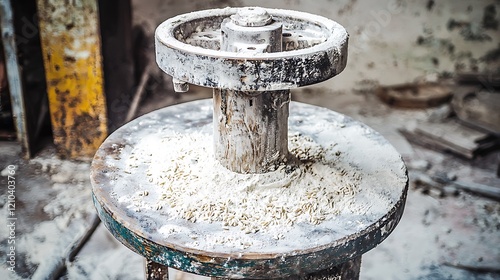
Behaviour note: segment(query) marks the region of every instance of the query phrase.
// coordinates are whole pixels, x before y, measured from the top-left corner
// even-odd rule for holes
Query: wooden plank
[[[431,148],[435,148],[441,150],[450,151],[468,158],[473,158],[479,151],[490,147],[491,141],[482,141],[488,138],[488,134],[484,133],[462,125],[455,119],[448,119],[438,123],[432,122],[423,122],[418,124],[418,126],[411,130],[402,129],[401,131],[409,141]]]
[[[24,157],[29,159],[30,153],[29,141],[25,117],[25,102],[23,92],[20,69],[17,54],[17,48],[15,39],[12,6],[10,0],[0,1],[0,25],[2,33],[2,43],[3,43],[6,60],[6,66],[12,105],[12,111],[17,134],[17,138],[21,143]]]
[[[422,134],[435,140],[442,142],[450,148],[459,152],[464,152],[466,153],[473,152],[478,149],[478,141],[484,139],[489,135],[461,125],[453,120],[448,120],[438,123],[427,122],[416,127],[416,133]]]
[[[41,39],[46,76],[49,101],[54,140],[59,156],[64,158],[85,159],[91,158],[107,135],[107,127],[106,104],[103,87],[102,61],[100,43],[97,0],[82,0],[77,2],[60,0],[37,0],[39,14]]]

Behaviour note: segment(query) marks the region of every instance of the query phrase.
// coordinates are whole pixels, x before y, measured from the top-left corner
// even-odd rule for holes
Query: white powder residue
[[[15,246],[16,250],[16,259],[25,265],[26,271],[31,270],[30,279],[49,279],[58,268],[62,266],[71,246],[85,231],[89,214],[95,211],[90,198],[91,190],[89,182],[89,163],[75,162],[58,159],[54,154],[48,157],[40,156],[20,166],[25,168],[24,178],[19,179],[16,191],[17,200],[25,202],[22,213],[43,217],[47,214],[48,218],[19,217],[16,229],[17,233]],[[7,213],[7,204],[0,206],[0,213]],[[35,180],[29,172],[42,172]],[[9,228],[0,222],[0,233]],[[22,225],[35,220],[40,222],[33,225]],[[40,206],[44,213],[36,213],[33,211],[40,211]],[[13,273],[9,279],[16,279]],[[35,187],[35,190],[27,190]]]
[[[344,116],[322,108],[290,102],[289,128],[288,149],[298,160],[290,159],[289,166],[281,166],[274,172],[263,174],[240,174],[229,171],[216,161],[213,154],[212,100],[203,100],[162,109],[157,114],[140,118],[107,138],[93,162],[96,168],[91,174],[95,196],[131,230],[167,248],[180,248],[188,252],[207,251],[217,253],[277,253],[292,254],[326,246],[344,246],[345,237],[357,234],[383,234],[377,230],[388,222],[387,217],[402,206],[399,202],[405,194],[407,179],[405,166],[399,154],[378,133]],[[383,232],[386,236],[391,228]]]
[[[222,166],[215,160],[210,136],[199,132],[164,137],[160,140],[144,141],[131,152],[128,164],[131,171],[143,161],[150,162],[146,174],[150,183],[161,189],[158,200],[146,203],[144,197],[150,193],[142,191],[135,193],[132,199],[136,211],[146,208],[162,211],[174,218],[183,218],[191,222],[202,221],[211,223],[216,222],[222,223],[224,228],[237,227],[246,233],[267,232],[272,228],[277,229],[281,232],[286,231],[297,223],[307,222],[314,225],[320,224],[325,220],[330,220],[346,209],[350,209],[356,194],[362,177],[353,170],[347,171],[323,159],[324,148],[309,137],[296,134],[289,137],[289,152],[301,161],[295,168],[288,165],[280,166],[276,171],[263,174],[243,174],[232,172]],[[214,243],[230,243],[229,237],[215,237]],[[238,245],[247,246],[237,238]],[[275,238],[279,239],[280,235],[276,233]],[[171,231],[163,228],[159,231]]]

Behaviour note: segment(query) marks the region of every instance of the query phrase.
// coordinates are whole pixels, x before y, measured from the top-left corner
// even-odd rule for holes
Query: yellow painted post
[[[85,159],[91,158],[107,135],[107,127],[106,104],[103,83],[103,73],[99,25],[99,17],[97,0],[37,0],[41,42],[46,75],[49,104],[54,140],[59,156],[64,158]]]

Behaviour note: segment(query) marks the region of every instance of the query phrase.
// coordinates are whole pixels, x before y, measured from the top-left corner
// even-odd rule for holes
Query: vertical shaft
[[[222,89],[214,89],[214,132],[215,158],[224,166],[230,170],[241,173],[263,173],[275,170],[281,164],[286,162],[288,154],[287,138],[288,130],[288,110],[290,99],[290,90],[264,91],[238,91]],[[264,9],[256,8],[247,8],[222,23],[222,49],[227,51],[252,53],[267,52],[279,52],[282,48],[282,30],[281,23],[274,22]]]
[[[253,95],[249,92],[214,89],[214,117],[216,134],[214,132],[215,148],[215,156],[222,165],[233,171],[243,173],[263,173],[274,170],[277,166],[285,161],[288,153],[287,139],[288,129],[288,106],[290,99],[290,94],[288,90],[259,92]]]

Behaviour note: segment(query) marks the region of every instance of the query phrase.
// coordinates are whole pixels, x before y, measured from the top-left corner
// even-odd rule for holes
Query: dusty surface
[[[288,165],[266,174],[240,174],[229,171],[215,161],[212,149],[212,129],[211,99],[166,108],[138,119],[118,130],[106,140],[93,162],[91,176],[94,193],[98,202],[112,214],[114,219],[127,226],[130,230],[166,247],[178,248],[196,255],[200,250],[204,256],[239,258],[256,255],[255,259],[271,254],[273,261],[281,256],[314,254],[324,248],[331,249],[335,257],[367,250],[390,233],[400,216],[401,198],[405,197],[407,180],[406,171],[400,156],[392,146],[376,132],[348,117],[323,108],[293,102],[290,109],[292,113],[289,122],[291,154],[299,159],[296,167]],[[348,240],[368,235],[363,242],[366,247],[357,246],[358,242]],[[133,246],[139,251],[144,247]],[[347,250],[343,244],[351,244]]]
[[[500,279],[500,274],[472,272],[449,265],[467,266],[482,268],[498,268],[500,264],[500,235],[500,203],[465,193],[443,198],[422,194],[421,190],[411,187],[404,215],[399,225],[389,238],[363,257],[361,279]],[[18,165],[19,180],[17,188],[19,225],[17,232],[19,262],[16,271],[18,276],[8,279],[30,279],[34,273],[41,274],[49,272],[55,259],[62,257],[69,243],[84,230],[88,223],[88,216],[93,213],[88,176],[88,164],[56,160],[50,149],[29,163],[17,158],[17,145],[2,142],[0,156],[1,168],[10,163]],[[410,178],[415,170],[423,170],[430,174],[439,171],[455,174],[460,180],[500,186],[500,179],[495,177],[495,163],[499,159],[492,155],[471,162],[410,145],[395,129],[429,117],[433,110],[408,111],[391,109],[381,103],[371,94],[338,93],[333,95],[325,90],[317,90],[306,95],[295,94],[293,98],[327,106],[364,122],[382,133],[403,155],[410,168]],[[67,275],[62,279],[142,279],[142,259],[118,243],[100,226],[90,241],[68,268]],[[6,249],[6,222],[3,218],[0,226],[2,235],[1,248],[3,254]],[[5,194],[2,194],[2,213],[6,217]],[[5,186],[5,177],[1,177],[1,184]],[[6,264],[2,262],[2,269],[6,269]]]

